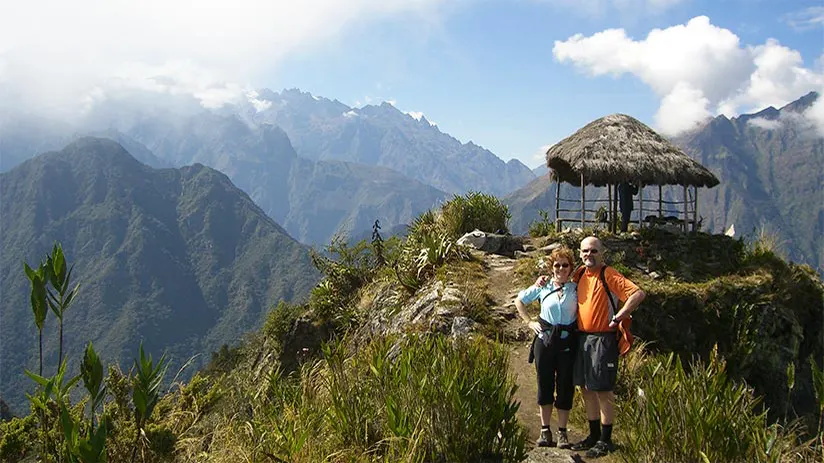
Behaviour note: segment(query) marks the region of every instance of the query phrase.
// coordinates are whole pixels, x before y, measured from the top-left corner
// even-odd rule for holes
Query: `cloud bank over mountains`
[[[71,115],[121,93],[137,90],[176,95],[191,95],[206,107],[215,107],[244,98],[251,90],[247,83],[259,81],[289,54],[303,52],[320,43],[337,37],[349,30],[380,19],[403,17],[405,21],[426,23],[436,17],[443,0],[305,0],[296,2],[248,0],[222,1],[148,0],[137,2],[114,0],[78,0],[70,2],[47,0],[16,1],[0,0],[0,101],[0,105]]]
[[[650,31],[646,38],[638,40],[628,37],[624,29],[609,29],[587,36],[579,34],[554,43],[553,54],[557,61],[570,64],[592,76],[609,76],[634,75],[650,87],[661,100],[655,119],[656,128],[667,135],[675,135],[691,129],[711,116],[723,114],[729,117],[770,106],[780,107],[814,89],[824,95],[824,69],[820,58],[816,69],[806,68],[799,52],[782,45],[777,40],[769,39],[764,44],[753,46],[741,44],[739,37],[730,30],[713,25],[707,16],[698,16],[683,24]],[[824,97],[804,113],[824,137]]]

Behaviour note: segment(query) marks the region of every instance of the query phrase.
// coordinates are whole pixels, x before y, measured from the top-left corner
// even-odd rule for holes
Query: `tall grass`
[[[628,462],[754,462],[815,461],[813,446],[800,440],[801,431],[797,425],[788,426],[770,425],[758,399],[746,385],[734,382],[727,377],[725,361],[714,350],[707,362],[695,361],[685,367],[680,358],[672,354],[652,356],[637,348],[623,361],[621,385],[618,392],[622,397],[617,404],[624,434],[621,458]]]
[[[526,435],[514,416],[520,406],[513,398],[516,386],[507,373],[508,354],[503,346],[483,339],[459,340],[437,335],[409,336],[400,338],[380,338],[349,354],[342,342],[326,345],[321,361],[305,364],[297,375],[285,376],[278,371],[272,373],[250,420],[236,426],[232,441],[239,451],[219,451],[214,454],[237,454],[245,449],[251,460],[265,457],[272,461],[306,462],[311,461],[354,461],[358,462],[401,461],[412,462],[435,461],[464,462],[488,460],[503,461],[521,461],[524,457]]]
[[[477,229],[488,232],[507,231],[508,227],[507,223],[511,216],[506,205],[494,196],[478,192],[470,192],[463,196],[456,195],[442,206],[440,219],[444,230],[451,238],[456,239],[466,233]]]

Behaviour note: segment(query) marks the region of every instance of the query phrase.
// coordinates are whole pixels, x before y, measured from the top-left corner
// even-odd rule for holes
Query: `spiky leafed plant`
[[[66,311],[76,295],[79,288],[79,284],[70,290],[70,280],[73,267],[67,269],[67,264],[61,243],[55,243],[52,250],[51,254],[47,256],[47,265],[49,270],[48,274],[53,290],[48,290],[48,305],[58,319],[59,325],[59,354],[58,363],[62,362],[63,354],[63,318]]]
[[[31,284],[31,289],[30,302],[36,325],[38,329],[39,343],[39,370],[38,374],[42,377],[43,371],[43,342],[42,337],[43,329],[46,317],[48,311],[46,283],[49,278],[49,269],[46,263],[41,262],[36,271],[32,269],[28,264],[24,262],[24,270]]]
[[[86,348],[81,365],[81,375],[83,383],[90,396],[90,433],[89,438],[94,431],[95,421],[95,410],[105,397],[106,387],[103,381],[104,377],[102,362],[94,350],[91,341]]]
[[[26,394],[40,420],[41,429],[48,430],[50,426],[48,419],[51,398],[60,407],[68,403],[69,394],[72,388],[80,379],[80,375],[75,376],[64,382],[66,370],[66,362],[64,361],[59,365],[57,373],[53,376],[48,378],[30,372],[26,369],[24,373],[37,383],[40,387],[38,391],[35,395]],[[55,445],[55,442],[48,442],[48,439],[43,439],[43,454],[44,462],[49,452],[47,448],[49,444]]]
[[[141,342],[139,350],[139,360],[135,358],[135,367],[136,375],[133,381],[133,391],[132,398],[135,410],[136,437],[132,457],[133,462],[136,457],[140,436],[159,399],[159,391],[168,366],[165,353],[158,361],[157,365],[153,365],[152,355],[146,356]]]

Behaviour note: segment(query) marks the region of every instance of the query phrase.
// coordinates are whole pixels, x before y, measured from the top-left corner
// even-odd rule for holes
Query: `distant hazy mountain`
[[[778,234],[781,249],[794,261],[808,264],[822,272],[824,258],[824,140],[802,113],[819,97],[813,92],[779,109],[771,107],[757,113],[743,115],[730,119],[720,115],[692,132],[673,139],[685,152],[711,170],[722,181],[717,187],[699,189],[699,215],[703,217],[703,229],[721,234],[733,223],[738,235],[750,235],[763,229]],[[538,218],[538,209],[550,210],[554,219],[554,185],[547,176],[537,179],[504,199],[512,211],[511,229],[524,233],[530,222]],[[561,193],[574,200],[579,189],[564,184]],[[606,197],[604,191],[588,187],[587,198]],[[645,198],[652,198],[658,193],[645,188]]]
[[[304,243],[326,245],[335,233],[349,234],[369,230],[377,218],[388,227],[407,223],[420,213],[435,206],[446,197],[445,193],[387,168],[333,160],[321,161],[300,157],[293,148],[289,138],[281,128],[268,124],[249,124],[233,114],[219,115],[205,111],[175,124],[169,124],[157,119],[148,119],[132,127],[130,136],[143,143],[159,157],[179,165],[199,162],[224,172],[262,208],[294,237]]]
[[[532,169],[532,172],[538,177],[545,175],[549,173],[549,168],[545,165],[540,165]]]
[[[709,168],[720,178],[721,184],[714,189],[699,189],[699,212],[704,218],[704,226],[717,232],[734,224],[739,235],[757,233],[763,228],[767,231],[777,233],[781,241],[780,247],[794,261],[807,263],[821,271],[824,264],[824,139],[802,114],[820,96],[813,92],[779,109],[769,107],[755,114],[743,115],[730,119],[720,115],[698,130],[675,139],[690,155]]]
[[[26,160],[40,153],[61,148],[71,141],[72,128],[64,122],[37,117],[26,116],[20,113],[0,114],[0,172],[5,172]]]
[[[29,305],[29,285],[21,262],[36,264],[57,240],[63,243],[67,256],[75,266],[73,279],[82,284],[79,296],[65,317],[66,351],[72,360],[78,360],[84,344],[91,340],[107,362],[117,359],[130,363],[142,339],[147,350],[158,355],[168,350],[175,371],[194,354],[203,354],[194,361],[195,368],[224,343],[232,344],[250,329],[259,325],[266,310],[280,300],[302,299],[319,278],[305,247],[293,239],[223,174],[200,164],[179,169],[155,170],[135,160],[118,144],[107,139],[81,138],[59,152],[42,154],[0,175],[0,291],[0,338],[3,344],[0,353],[0,394],[15,410],[23,410],[23,391],[31,389],[30,380],[23,375],[23,368],[37,369],[37,334]],[[52,314],[45,330],[46,372],[53,372],[57,356],[56,329]]]
[[[192,99],[161,94],[106,100],[70,124],[14,114],[5,115],[0,126],[0,167],[4,172],[39,152],[60,149],[79,135],[105,136],[121,143],[141,162],[154,167],[181,166],[199,162],[225,173],[297,239],[310,244],[325,244],[337,232],[365,233],[377,218],[389,228],[406,223],[450,194],[477,190],[501,196],[519,188],[536,177],[531,170],[516,160],[506,162],[472,142],[463,143],[444,133],[423,117],[416,119],[387,104],[354,109],[342,103],[291,89],[278,93],[262,89],[255,101],[205,110]],[[323,204],[315,204],[311,198],[323,198]]]
[[[400,111],[391,104],[371,105],[356,109],[339,102],[317,97],[297,90],[285,90],[279,93],[262,89],[258,99],[270,107],[260,112],[247,109],[248,117],[256,121],[277,124],[287,133],[299,155],[306,158],[324,160],[341,160],[386,167],[449,193],[464,193],[471,190],[481,191],[502,196],[523,186],[535,177],[530,169],[517,160],[503,161],[491,152],[471,142],[462,143],[440,130],[423,116],[417,119]]]

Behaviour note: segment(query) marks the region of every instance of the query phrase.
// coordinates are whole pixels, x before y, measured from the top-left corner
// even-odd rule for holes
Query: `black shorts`
[[[573,376],[575,385],[582,386],[591,391],[604,392],[613,390],[617,382],[619,352],[617,335],[613,332],[607,333],[579,333],[579,347],[576,357]]]
[[[561,410],[568,410],[572,408],[574,394],[573,375],[573,369],[576,347],[574,343],[563,343],[560,349],[551,349],[543,344],[541,339],[536,337],[532,345],[537,376],[538,387],[537,400],[539,405],[552,405]]]

